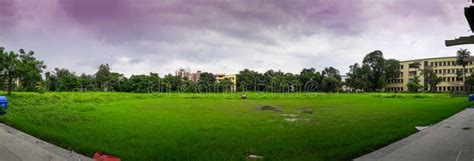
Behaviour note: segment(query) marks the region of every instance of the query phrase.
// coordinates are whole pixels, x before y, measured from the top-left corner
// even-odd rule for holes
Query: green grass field
[[[241,100],[238,94],[139,94],[117,93],[49,93],[41,95],[34,93],[15,93],[8,99],[11,103],[8,114],[0,118],[6,123],[27,133],[65,148],[90,156],[98,150],[121,157],[124,161],[173,160],[225,161],[236,160],[245,160],[245,153],[254,153],[261,156],[266,160],[349,160],[381,147],[416,132],[415,126],[433,124],[458,112],[470,104],[465,97],[452,97],[442,94],[263,94],[251,93],[248,100]],[[258,108],[265,105],[274,107],[278,110],[262,110]]]

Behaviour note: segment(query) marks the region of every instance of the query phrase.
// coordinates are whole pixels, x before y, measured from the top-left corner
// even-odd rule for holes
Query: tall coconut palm
[[[471,53],[470,52],[468,49],[462,49],[462,48],[457,51],[457,59],[456,61],[457,65],[461,65],[463,68],[463,72],[462,70],[463,75],[463,79],[464,89],[467,91],[465,83],[466,80],[465,67],[468,63],[467,57],[468,58],[469,58]]]

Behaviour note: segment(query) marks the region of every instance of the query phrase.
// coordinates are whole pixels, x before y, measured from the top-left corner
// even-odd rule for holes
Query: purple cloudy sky
[[[468,0],[233,0],[0,0],[0,45],[10,50],[26,49],[35,51],[38,57],[46,62],[49,70],[58,67],[68,68],[77,72],[94,73],[100,63],[109,63],[114,71],[129,75],[133,73],[141,74],[151,72],[172,73],[179,67],[202,71],[235,73],[244,68],[262,71],[269,69],[281,69],[282,71],[298,73],[303,67],[314,67],[319,70],[327,66],[334,66],[346,74],[349,65],[360,61],[365,54],[378,49],[383,51],[386,58],[407,59],[443,56],[453,56],[459,47],[444,48],[444,40],[471,34],[463,13],[463,7],[469,5]]]

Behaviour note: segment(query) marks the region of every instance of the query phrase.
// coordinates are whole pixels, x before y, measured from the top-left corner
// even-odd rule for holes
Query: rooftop
[[[451,56],[447,57],[437,57],[427,58],[419,59],[405,60],[399,62],[404,62],[419,61],[430,60],[437,59],[441,59],[452,58],[456,58],[456,56]]]

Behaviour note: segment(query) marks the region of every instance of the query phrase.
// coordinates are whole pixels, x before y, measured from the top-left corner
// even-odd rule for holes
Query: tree
[[[21,63],[19,59],[18,58],[18,54],[17,54],[12,51],[8,52],[4,51],[4,47],[0,47],[0,58],[1,62],[0,67],[0,71],[3,71],[3,75],[5,78],[6,82],[6,86],[8,95],[11,95],[11,93],[16,86],[15,80],[16,82],[20,76],[21,73],[19,65]]]
[[[324,77],[322,83],[321,87],[322,91],[327,92],[335,92],[339,91],[340,88],[342,84],[340,80],[335,77]]]
[[[470,91],[474,85],[474,73],[471,74],[471,75],[466,78],[466,84],[468,91]]]
[[[332,67],[326,67],[322,72],[322,76],[325,77],[333,77],[339,80],[341,80],[341,76],[340,75],[339,70],[336,69]]]
[[[181,77],[169,75],[165,76],[163,83],[161,82],[162,80],[157,73],[151,73],[148,75],[133,75],[128,79],[121,74],[116,73],[112,73],[111,84],[114,90],[119,91],[131,92],[140,93],[150,93],[164,91],[170,92],[173,91],[177,91],[179,84],[181,80]]]
[[[346,83],[348,86],[357,90],[370,91],[380,91],[384,89],[386,84],[391,80],[398,78],[400,75],[400,61],[393,59],[385,59],[382,52],[378,50],[370,53],[365,56],[362,62],[362,65],[356,64],[350,66],[350,71],[347,75]]]
[[[271,79],[270,87],[272,92],[291,92],[298,91],[300,88],[301,84],[297,76],[296,76],[291,73],[284,73],[280,71],[279,71],[275,73],[275,74]]]
[[[178,76],[174,76],[170,74],[167,74],[162,80],[160,86],[160,91],[167,92],[174,91],[178,91],[179,89],[179,85],[182,84],[182,78]]]
[[[400,75],[400,61],[393,59],[389,59],[385,60],[385,70],[384,68],[385,74],[385,79],[388,80],[392,80],[398,78]]]
[[[263,79],[266,84],[265,87],[266,91],[273,92],[282,92],[282,88],[289,88],[287,87],[283,87],[284,83],[284,76],[283,78],[284,73],[280,71],[275,71],[271,69],[270,69],[263,74]]]
[[[42,81],[42,79],[41,74],[46,67],[46,66],[43,61],[37,60],[34,56],[34,52],[30,50],[27,54],[23,49],[20,49],[18,69],[20,74],[18,78],[19,80],[20,85],[24,90],[29,91],[35,91],[37,88],[37,84]]]
[[[470,51],[466,49],[459,49],[457,52],[457,58],[456,63],[457,65],[461,65],[463,69],[462,74],[463,72],[463,79],[464,89],[467,90],[466,87],[466,73],[465,75],[466,70],[465,67],[468,63],[468,61],[466,59],[470,57]]]
[[[87,75],[84,73],[77,79],[79,79],[78,82],[79,80],[80,91],[90,91],[95,90],[95,82],[94,84],[95,80],[94,77],[91,75]]]
[[[300,74],[298,77],[299,80],[303,86],[304,91],[307,92],[313,92],[317,91],[322,82],[322,75],[313,68],[308,69],[304,68],[300,73]]]
[[[372,71],[368,65],[364,65],[360,66],[358,63],[354,63],[356,64],[350,66],[350,70],[349,73],[347,73],[348,78],[346,80],[347,85],[352,88],[357,89],[355,90],[370,91],[371,89],[371,83],[369,79]]]
[[[435,92],[436,90],[436,86],[442,81],[442,77],[438,77],[436,73],[435,73],[431,67],[430,67],[423,69],[422,73],[427,80],[426,81],[429,88],[430,92]]]
[[[197,92],[197,88],[196,83],[190,80],[184,80],[179,84],[179,88],[178,91],[181,92]]]
[[[372,91],[376,91],[381,89],[384,88],[386,83],[385,78],[385,74],[384,70],[385,68],[385,60],[381,51],[377,50],[375,51],[370,53],[364,57],[363,61],[363,65],[366,65],[370,67],[371,71],[369,78],[370,83],[371,81],[370,87]]]
[[[264,91],[265,89],[266,84],[268,80],[264,79],[264,77],[262,74],[252,70],[246,69],[244,69],[237,74],[237,87],[239,91]]]
[[[322,91],[327,92],[335,92],[339,90],[342,85],[341,78],[341,77],[338,70],[332,67],[326,67],[322,72],[323,79],[322,82],[321,87]]]
[[[45,79],[46,89],[49,91],[57,91],[58,81],[58,80],[57,76],[53,74],[50,72],[46,72],[45,75]]]
[[[57,91],[75,91],[79,89],[80,87],[79,79],[75,74],[74,72],[71,72],[67,69],[62,68],[64,69],[55,68],[53,73],[51,77],[57,77],[58,83],[57,87]]]
[[[216,78],[214,74],[206,72],[204,72],[200,74],[200,77],[198,83],[198,88],[199,92],[210,92],[214,91],[213,86],[214,88],[214,83],[216,82]]]
[[[414,76],[412,79],[411,77],[407,84],[408,90],[410,92],[418,92],[419,90],[422,86],[420,83],[420,81],[419,76]]]
[[[214,74],[206,72],[204,72],[200,74],[199,83],[202,84],[214,84],[212,83],[216,82],[216,78]]]
[[[112,91],[121,91],[125,92],[126,90],[126,85],[128,85],[124,82],[127,82],[127,78],[122,74],[113,72],[110,74],[109,85],[110,86]]]
[[[111,70],[108,64],[101,64],[98,69],[97,74],[96,72],[95,77],[100,89],[102,89],[104,91],[108,91],[110,87],[109,86],[110,79],[111,75]]]
[[[149,76],[143,75],[133,75],[127,80],[130,82],[131,92],[142,93],[144,93],[151,92],[149,86],[150,88],[151,82]]]

